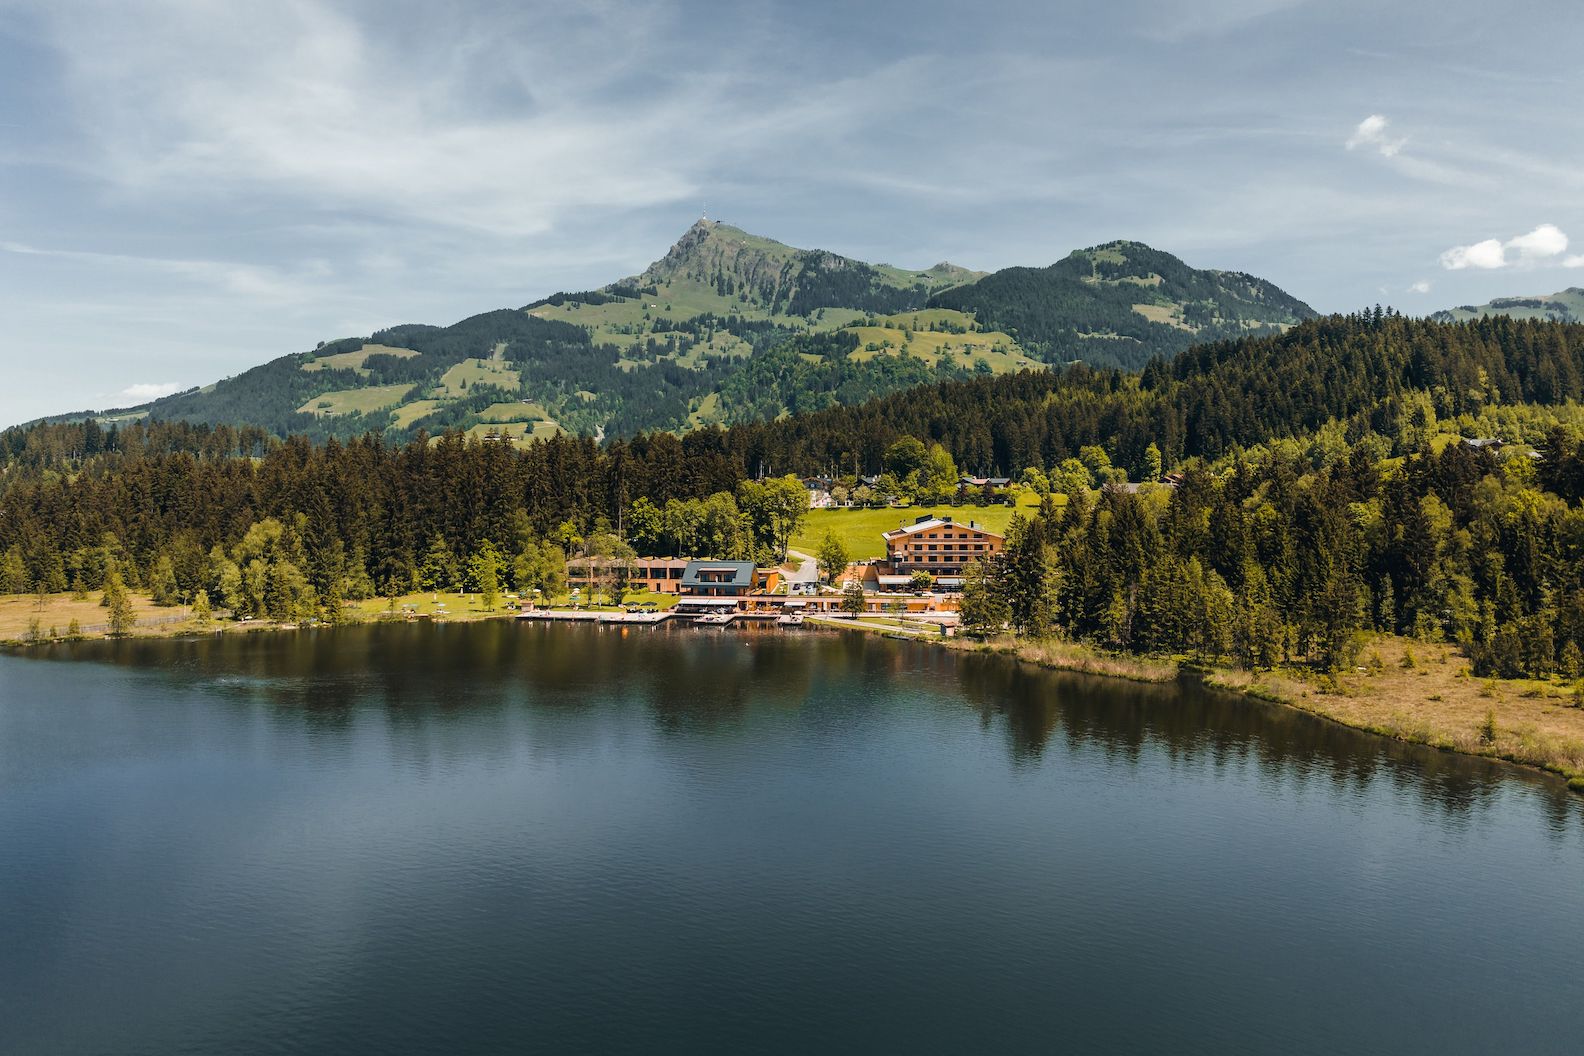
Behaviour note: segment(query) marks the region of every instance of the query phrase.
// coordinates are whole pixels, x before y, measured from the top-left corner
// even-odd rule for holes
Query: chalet
[[[802,478],[802,483],[808,494],[810,509],[821,509],[833,507],[835,503],[832,492],[835,483],[831,478],[816,476]]]
[[[883,533],[891,575],[907,575],[919,568],[937,576],[960,576],[968,562],[1001,552],[1005,537],[979,526],[973,521],[957,524],[950,516],[939,518],[925,514],[911,524]]]
[[[998,489],[1010,486],[1011,480],[1007,477],[998,477],[976,476],[964,474],[959,478],[959,490],[974,489],[982,489],[986,487]]]
[[[1504,441],[1498,438],[1479,437],[1481,438],[1460,438],[1462,446],[1477,450],[1484,450],[1499,451],[1504,445]]]

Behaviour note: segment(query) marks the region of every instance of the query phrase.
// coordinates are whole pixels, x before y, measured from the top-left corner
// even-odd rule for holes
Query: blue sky
[[[656,259],[701,211],[782,241],[905,266],[1047,264],[1077,247],[1122,237],[1144,240],[1198,265],[1253,271],[1326,311],[1389,302],[1408,312],[1584,284],[1584,140],[1577,109],[1584,7],[1560,0],[1491,4],[1456,0],[1113,0],[1103,3],[501,3],[155,0],[0,0],[0,363],[0,425],[67,409],[118,405],[232,374],[275,356],[402,321],[447,323],[472,313],[615,280]]]

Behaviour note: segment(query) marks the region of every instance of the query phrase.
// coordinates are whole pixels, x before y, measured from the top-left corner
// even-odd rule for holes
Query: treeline
[[[1103,447],[1114,464],[1135,470],[1148,464],[1151,444],[1168,468],[1192,457],[1213,459],[1274,440],[1309,437],[1329,428],[1349,443],[1369,434],[1384,438],[1394,455],[1416,450],[1447,421],[1499,419],[1516,405],[1565,406],[1584,400],[1584,326],[1493,317],[1458,325],[1417,320],[1380,310],[1311,320],[1281,335],[1212,344],[1190,350],[1172,361],[1154,361],[1139,375],[1084,368],[934,382],[853,405],[833,406],[776,420],[694,431],[679,442],[666,434],[644,433],[604,445],[604,457],[643,465],[652,451],[685,450],[738,478],[789,472],[877,473],[890,446],[906,435],[941,444],[964,469],[1015,476],[1023,467],[1052,467],[1092,446]],[[800,339],[831,362],[812,365],[795,354],[806,347],[796,341],[781,354],[747,366],[743,387],[732,386],[727,398],[751,406],[761,389],[791,383],[804,410],[834,392],[859,398],[870,380],[852,373],[839,336]],[[96,453],[104,430],[91,423],[43,425],[0,432],[0,461],[71,470]],[[185,432],[156,423],[122,428],[120,436],[141,446],[198,453],[216,446],[229,450],[244,431],[195,427]],[[912,368],[894,357],[874,357],[872,370],[907,376]],[[655,494],[667,499],[672,475],[666,468]]]
[[[1240,457],[1221,475],[1191,465],[1178,486],[1135,495],[1115,488],[1073,495],[1063,510],[1048,502],[1037,517],[1013,521],[1004,554],[970,569],[963,599],[964,627],[976,634],[1058,635],[1137,653],[1188,654],[1208,662],[1232,661],[1256,669],[1298,662],[1333,671],[1359,662],[1360,631],[1374,630],[1463,645],[1478,676],[1584,676],[1584,509],[1544,490],[1535,461],[1455,444],[1438,453],[1421,452],[1387,472],[1367,444],[1316,472],[1281,455],[1256,463]]]
[[[410,589],[446,553],[463,569],[493,550],[507,568],[531,550],[614,530],[657,551],[722,550],[758,557],[785,544],[784,524],[753,480],[791,473],[898,473],[886,453],[907,448],[973,472],[996,472],[1074,496],[1067,508],[1014,531],[1007,562],[977,578],[968,603],[975,625],[1058,632],[1120,648],[1236,657],[1256,666],[1279,656],[1335,667],[1360,629],[1386,629],[1463,642],[1483,673],[1570,671],[1584,605],[1584,451],[1576,402],[1584,392],[1584,327],[1496,318],[1451,326],[1376,312],[1311,321],[1283,335],[1200,348],[1137,376],[1083,369],[934,384],[850,408],[833,408],[767,423],[609,441],[562,437],[518,449],[449,435],[395,446],[374,435],[348,442],[272,441],[264,432],[158,422],[107,429],[92,423],[42,425],[0,433],[0,587],[27,590],[93,589],[114,568],[129,582],[190,595],[229,560],[243,580],[272,597],[325,598]],[[1506,439],[1536,441],[1501,452],[1454,442],[1444,423],[1456,417],[1501,424]],[[1180,486],[1140,495],[1088,486],[1156,478],[1166,469],[1184,474]],[[1529,436],[1549,419],[1572,427]]]
[[[873,472],[894,440],[909,435],[943,444],[960,467],[1012,475],[1025,466],[1052,466],[1089,445],[1103,445],[1116,465],[1139,467],[1154,443],[1169,467],[1191,457],[1215,458],[1276,439],[1305,437],[1335,422],[1350,441],[1372,433],[1387,438],[1397,455],[1414,450],[1446,420],[1496,415],[1513,404],[1557,405],[1584,400],[1584,326],[1493,317],[1462,324],[1435,323],[1380,310],[1312,320],[1279,335],[1198,346],[1170,361],[1154,361],[1139,375],[1076,366],[1061,372],[1032,372],[932,385],[896,393],[859,406],[839,407],[780,421],[733,426],[728,445],[745,453],[747,466]]]

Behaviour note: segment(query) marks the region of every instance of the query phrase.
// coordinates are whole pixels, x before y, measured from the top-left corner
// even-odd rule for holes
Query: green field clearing
[[[563,433],[561,429],[555,422],[540,421],[535,423],[513,422],[480,423],[467,429],[465,435],[471,438],[480,438],[492,435],[510,436],[516,446],[523,446],[532,440],[549,438]]]
[[[953,364],[971,367],[977,359],[984,359],[994,373],[1008,373],[1026,369],[1041,369],[1043,365],[1022,353],[1010,336],[1000,332],[958,334],[915,330],[910,342],[902,328],[875,326],[859,326],[851,329],[858,335],[859,347],[851,356],[854,361],[863,362],[884,354],[914,356],[933,366],[944,359]],[[870,349],[871,344],[881,346],[878,350]]]
[[[317,417],[362,413],[366,414],[393,407],[416,388],[412,383],[333,391],[311,398],[297,409],[298,413],[312,414]]]
[[[458,398],[466,396],[471,389],[481,384],[493,385],[511,392],[519,389],[521,384],[519,373],[504,363],[474,358],[466,359],[447,370],[431,395],[438,398]]]
[[[339,369],[350,369],[366,376],[369,373],[363,364],[370,355],[390,355],[399,358],[410,358],[420,355],[417,351],[374,344],[364,344],[360,350],[326,356],[302,364],[300,369],[306,372],[314,372]]]
[[[719,394],[712,392],[702,397],[699,401],[697,406],[691,413],[689,419],[690,426],[694,428],[719,423],[721,419]]]
[[[811,510],[800,530],[791,540],[791,548],[814,557],[828,530],[844,544],[853,560],[884,557],[885,551],[882,533],[913,522],[925,515],[950,516],[963,523],[971,521],[994,532],[1002,532],[1015,512],[1022,512],[1027,515],[1038,509],[1039,498],[1030,492],[1020,496],[1018,509],[1004,506],[920,506],[872,509],[831,509]]]
[[[1138,303],[1132,306],[1133,311],[1151,322],[1170,326],[1192,332],[1195,328],[1183,321],[1180,308],[1170,305]]]
[[[895,329],[910,327],[916,330],[924,330],[932,325],[945,324],[966,329],[971,332],[978,331],[978,326],[973,314],[951,309],[933,308],[901,313],[880,317],[875,320],[877,324]]]
[[[514,422],[551,421],[551,414],[541,403],[527,401],[497,403],[483,409],[478,416],[488,422]]]
[[[447,401],[428,399],[403,404],[394,411],[393,424],[396,428],[404,429],[409,427],[421,419],[445,406]]]

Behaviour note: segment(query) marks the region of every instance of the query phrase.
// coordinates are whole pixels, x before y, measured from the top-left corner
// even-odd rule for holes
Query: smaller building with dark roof
[[[683,572],[681,583],[681,594],[699,597],[735,597],[750,594],[756,587],[756,565],[751,561],[717,560],[694,559],[688,562]]]

